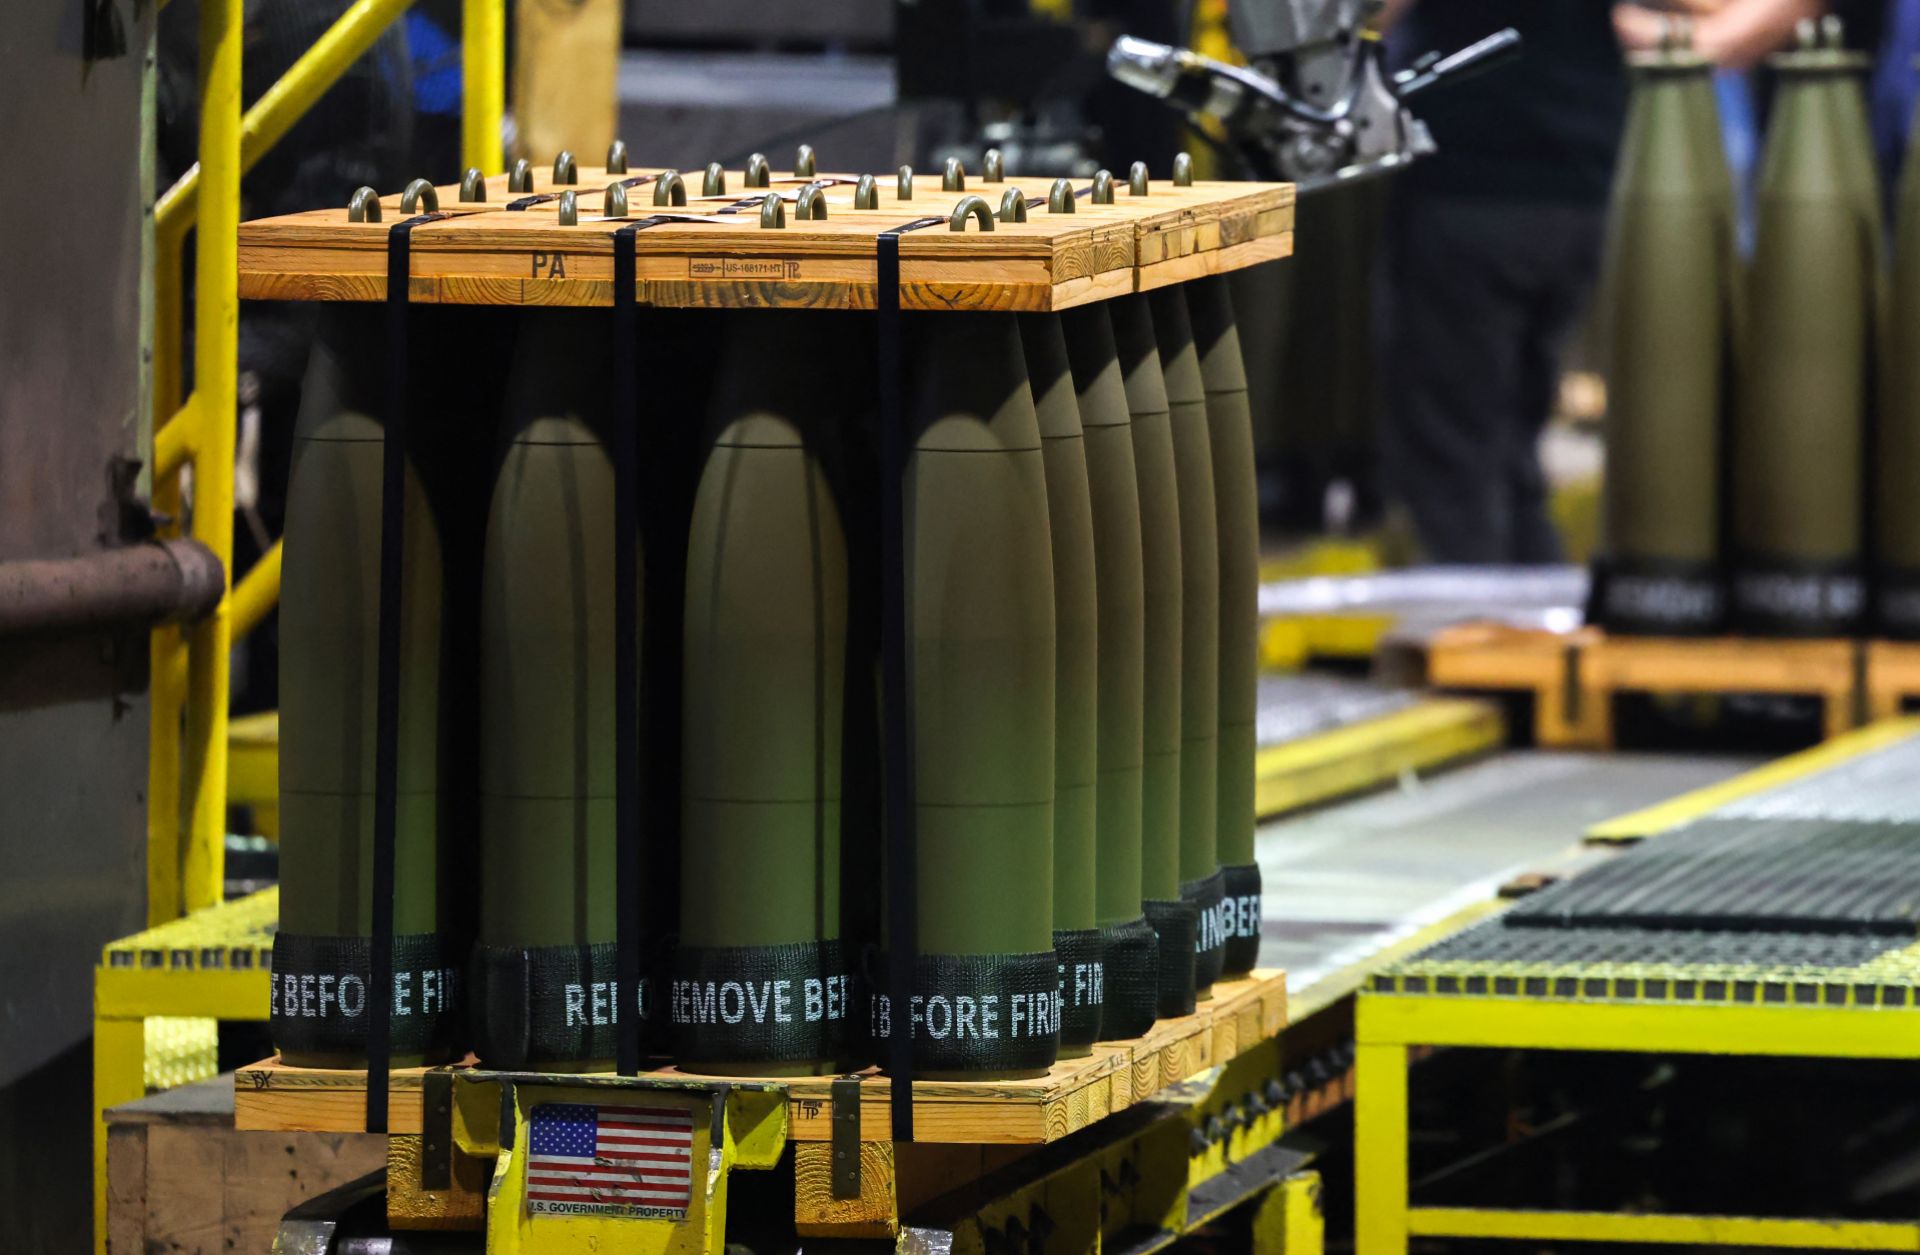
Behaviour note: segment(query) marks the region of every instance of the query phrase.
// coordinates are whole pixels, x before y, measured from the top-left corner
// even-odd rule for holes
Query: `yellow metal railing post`
[[[203,0],[201,16],[201,159],[162,195],[156,207],[154,412],[156,416],[153,497],[156,512],[179,521],[185,505],[178,473],[190,465],[194,475],[192,534],[219,555],[229,572],[229,595],[210,619],[189,629],[161,628],[152,634],[149,793],[148,922],[157,923],[219,901],[222,895],[227,769],[228,652],[233,638],[253,628],[278,601],[278,544],[235,591],[231,585],[234,425],[237,360],[237,236],[240,178],[305,114],[408,6],[411,0],[358,0],[244,113],[240,112],[241,0]],[[505,105],[505,0],[463,0],[464,162],[494,174],[504,169],[500,127]],[[199,220],[196,255],[194,389],[183,401],[181,263],[186,235]]]
[[[463,164],[489,175],[503,172],[502,120],[505,107],[505,0],[464,0],[462,24],[463,53],[462,58],[463,105],[462,138]]]
[[[231,580],[237,368],[237,238],[240,202],[242,0],[200,0],[200,180],[196,245],[194,375],[196,404],[186,417],[193,425],[194,500],[192,534],[219,557]],[[189,628],[184,785],[188,817],[182,886],[186,911],[217,905],[223,898],[226,819],[226,744],[229,689],[229,601],[225,596],[212,614]]]

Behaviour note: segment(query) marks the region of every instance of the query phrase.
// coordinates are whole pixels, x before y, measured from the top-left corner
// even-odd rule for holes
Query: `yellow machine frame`
[[[222,904],[228,787],[228,661],[231,645],[267,616],[279,599],[281,550],[277,542],[236,586],[232,581],[238,331],[237,252],[241,177],[280,140],[409,5],[410,0],[358,0],[250,107],[242,111],[243,0],[199,0],[198,160],[155,205],[154,433],[152,499],[164,534],[190,533],[220,557],[230,588],[211,615],[193,625],[160,627],[152,633],[147,878],[149,927],[181,921],[188,933],[148,933],[108,947],[96,981],[95,1070],[95,1250],[105,1250],[104,1109],[144,1094],[147,1018],[161,1015],[260,1020],[267,1004],[265,967],[242,969],[115,958],[168,952],[176,941],[193,951],[218,952],[238,925]],[[492,174],[504,169],[501,133],[505,99],[505,0],[463,0],[463,160]],[[193,392],[182,398],[183,255],[187,233],[196,227]]]
[[[390,1137],[387,1182],[389,1220],[398,1228],[485,1228],[488,1255],[569,1255],[616,1249],[647,1255],[725,1255],[728,1229],[728,1178],[734,1170],[773,1170],[794,1154],[796,1181],[795,1231],[805,1237],[899,1240],[916,1225],[902,1215],[914,1200],[961,1191],[931,1204],[927,1223],[949,1235],[952,1255],[980,1255],[1021,1247],[1022,1234],[1041,1240],[1052,1255],[1093,1255],[1116,1241],[1143,1255],[1245,1206],[1250,1208],[1255,1255],[1320,1255],[1322,1236],[1318,1175],[1306,1167],[1307,1155],[1279,1144],[1286,1127],[1284,1105],[1266,1102],[1266,1089],[1283,1070],[1279,1039],[1269,1038],[1229,1061],[1156,1093],[1153,1104],[1098,1122],[1066,1140],[1046,1146],[800,1142],[790,1139],[790,1098],[780,1084],[654,1077],[628,1078],[472,1071],[443,1072],[443,1097],[423,1096],[425,1133]],[[684,1219],[529,1216],[524,1200],[525,1154],[533,1109],[547,1102],[635,1102],[686,1108],[693,1116],[694,1197]],[[825,1181],[832,1156],[857,1157],[860,1167],[857,1196],[835,1197]],[[428,1160],[440,1157],[438,1177],[428,1182]]]
[[[1652,1001],[1639,998],[1636,977],[1582,978],[1576,996],[1548,997],[1430,991],[1435,985],[1389,972],[1357,996],[1355,1038],[1356,1243],[1358,1255],[1404,1255],[1412,1237],[1521,1239],[1541,1243],[1581,1241],[1920,1252],[1920,1222],[1901,1222],[1410,1206],[1408,1183],[1408,1082],[1412,1051],[1435,1047],[1849,1059],[1920,1059],[1920,1019],[1911,1005],[1884,1006],[1868,986],[1824,981],[1794,1004]],[[1878,723],[1722,782],[1591,828],[1588,841],[1617,842],[1649,838],[1745,797],[1798,780],[1920,733],[1920,718]]]
[[[1356,1244],[1358,1255],[1403,1255],[1412,1237],[1503,1238],[1556,1241],[1661,1243],[1920,1252],[1920,1223],[1726,1216],[1626,1214],[1539,1210],[1411,1207],[1408,1198],[1408,1081],[1410,1049],[1421,1046],[1860,1059],[1920,1058],[1920,1037],[1912,1010],[1851,1006],[1791,1006],[1583,1001],[1362,992],[1356,1009]]]

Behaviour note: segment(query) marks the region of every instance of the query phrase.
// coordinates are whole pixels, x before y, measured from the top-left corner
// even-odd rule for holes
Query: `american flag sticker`
[[[618,1216],[680,1220],[686,1216],[691,1194],[693,1125],[691,1111],[669,1108],[544,1102],[532,1110],[526,1186],[530,1214]]]

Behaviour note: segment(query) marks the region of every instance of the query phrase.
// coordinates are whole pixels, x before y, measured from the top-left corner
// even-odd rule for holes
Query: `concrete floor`
[[[1734,756],[1514,751],[1422,779],[1408,779],[1395,789],[1264,824],[1256,837],[1264,884],[1261,966],[1285,968],[1296,998],[1329,974],[1493,894],[1501,884],[1524,871],[1566,870],[1600,854],[1577,848],[1587,826],[1737,774],[1762,760]]]

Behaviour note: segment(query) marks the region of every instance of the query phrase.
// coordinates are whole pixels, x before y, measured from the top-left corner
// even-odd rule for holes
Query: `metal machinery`
[[[1254,1047],[1128,1107],[1120,1097],[1138,1069],[1169,1065],[1140,1053],[1131,1063],[1081,1069],[1047,1088],[1010,1085],[987,1102],[923,1091],[917,1104],[930,1142],[896,1144],[862,1138],[884,1123],[884,1099],[857,1079],[782,1082],[573,1076],[460,1070],[398,1076],[383,1207],[364,1219],[335,1199],[330,1245],[295,1245],[325,1208],[305,1207],[282,1226],[282,1249],[350,1252],[354,1235],[392,1234],[395,1251],[433,1240],[421,1231],[483,1228],[489,1252],[621,1249],[718,1252],[726,1248],[779,1249],[794,1239],[840,1238],[979,1252],[1009,1248],[1152,1251],[1248,1203],[1256,1251],[1318,1251],[1317,1181],[1307,1152],[1283,1141],[1289,1098],[1271,1021],[1280,1009],[1255,1003],[1173,1050],[1173,1058],[1231,1049],[1239,1030],[1258,1035]],[[694,1188],[683,1215],[617,1217],[538,1214],[525,1199],[531,1113],[545,1103],[644,1103],[651,1113],[681,1113],[690,1127]],[[279,1088],[269,1067],[242,1071],[237,1098],[240,1127],[338,1127],[329,1116],[356,1115],[363,1090]],[[778,1202],[791,1181],[791,1213]]]
[[[1251,68],[1232,65],[1183,49],[1123,35],[1110,50],[1107,69],[1118,80],[1165,101],[1191,118],[1217,121],[1251,169],[1294,180],[1304,193],[1332,183],[1389,172],[1433,151],[1431,136],[1406,105],[1420,93],[1460,75],[1487,68],[1519,47],[1518,34],[1508,29],[1449,55],[1430,53],[1396,76],[1386,72],[1383,45],[1368,25],[1382,7],[1381,0],[1238,0],[1229,6],[1236,43],[1253,64]]]
[[[1435,1047],[1597,1052],[1599,1056],[1743,1056],[1763,1059],[1912,1060],[1917,1056],[1914,924],[1906,885],[1915,874],[1909,800],[1920,726],[1911,719],[1881,723],[1729,781],[1602,826],[1589,839],[1645,843],[1375,972],[1358,999],[1356,1091],[1357,1239],[1365,1255],[1394,1255],[1417,1237],[1909,1250],[1920,1236],[1911,1216],[1663,1214],[1658,1210],[1604,1210],[1427,1203],[1409,1191],[1409,1051]],[[1738,1102],[1765,1107],[1784,1074],[1774,1071],[1765,1091],[1740,1093]],[[1737,1153],[1718,1165],[1719,1176],[1736,1178],[1743,1170]]]

